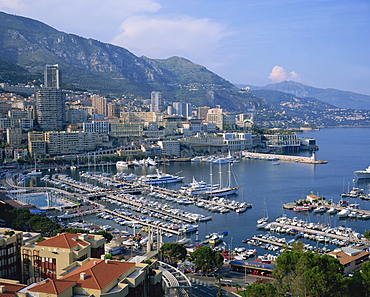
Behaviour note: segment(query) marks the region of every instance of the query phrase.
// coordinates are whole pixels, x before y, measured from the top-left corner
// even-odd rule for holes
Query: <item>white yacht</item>
[[[158,173],[154,174],[149,174],[140,178],[139,181],[146,184],[151,184],[151,185],[167,183],[181,182],[184,178],[184,177],[163,173],[157,169],[156,172]]]
[[[355,176],[356,174],[357,179],[370,179],[370,166],[369,166],[364,170],[362,170],[354,171]]]
[[[194,177],[193,176],[193,181],[187,185],[182,186],[179,191],[181,194],[186,195],[192,196],[195,195],[200,195],[212,190],[216,190],[218,185],[215,185],[209,184],[203,181],[196,181]]]
[[[116,167],[119,168],[127,168],[128,167],[128,163],[124,161],[119,161],[116,163]]]
[[[338,213],[338,217],[340,218],[344,218],[348,217],[351,212],[349,209],[343,209],[339,212]]]

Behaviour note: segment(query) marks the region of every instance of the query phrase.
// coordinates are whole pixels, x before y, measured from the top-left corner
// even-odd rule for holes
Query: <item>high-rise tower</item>
[[[65,95],[60,88],[60,75],[57,63],[56,65],[46,65],[44,73],[44,87],[39,89],[36,95],[36,107],[37,119],[39,124],[43,130],[58,130],[56,131],[62,130],[65,120]]]
[[[157,91],[152,91],[151,94],[151,106],[150,111],[153,112],[162,112],[163,110],[163,106],[162,93]]]

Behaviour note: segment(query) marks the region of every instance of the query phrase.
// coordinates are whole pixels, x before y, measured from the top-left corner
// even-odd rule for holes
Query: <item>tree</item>
[[[207,246],[202,246],[198,248],[194,251],[194,252],[190,254],[190,261],[192,261],[197,269],[202,271],[203,272],[215,271],[216,270],[223,265],[223,257],[219,252],[215,252],[214,250]]]
[[[113,239],[113,235],[109,232],[105,231],[99,231],[92,234],[102,235],[105,238],[107,243],[108,243]]]
[[[253,283],[252,285],[246,286],[244,291],[242,292],[242,296],[245,297],[273,297],[277,296],[277,292],[275,286],[270,283]]]
[[[370,240],[370,230],[368,230],[364,232],[364,236],[366,239]]]
[[[343,267],[336,258],[328,255],[321,256],[310,252],[287,251],[277,258],[276,264],[276,268],[273,273],[277,292],[281,294],[289,293],[295,296],[319,296],[324,297],[339,296],[343,290],[342,275]]]
[[[4,235],[7,236],[11,237],[12,236],[15,234],[15,231],[11,230],[8,230],[4,232]]]
[[[159,252],[159,258],[163,261],[168,263],[171,265],[173,265],[180,260],[184,260],[186,256],[187,252],[185,247],[177,243],[164,243],[160,249]]]
[[[361,272],[360,270],[361,275],[362,283],[364,289],[365,295],[362,295],[367,297],[370,296],[370,262],[365,262],[361,267]]]

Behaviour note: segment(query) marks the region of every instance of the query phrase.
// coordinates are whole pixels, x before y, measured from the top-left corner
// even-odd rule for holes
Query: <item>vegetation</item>
[[[164,243],[160,249],[158,255],[161,260],[171,265],[176,265],[177,262],[185,259],[187,252],[185,247],[184,246],[177,243]]]
[[[190,254],[189,258],[195,265],[196,269],[206,273],[208,272],[215,271],[220,268],[223,264],[223,260],[224,260],[223,256],[218,252],[215,251],[211,248],[207,246],[202,246],[198,248],[194,251],[194,252]]]

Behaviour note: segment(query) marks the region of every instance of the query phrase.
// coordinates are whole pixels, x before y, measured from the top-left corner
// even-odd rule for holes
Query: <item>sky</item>
[[[370,95],[370,0],[202,0],[189,0],[183,1],[163,0],[0,0],[0,10],[5,12],[27,17],[41,21],[61,31],[121,46],[138,56],[145,56],[155,59],[164,59],[174,56],[179,56],[201,65],[214,72],[232,83],[261,86],[286,80],[291,80],[319,88],[330,88]]]

